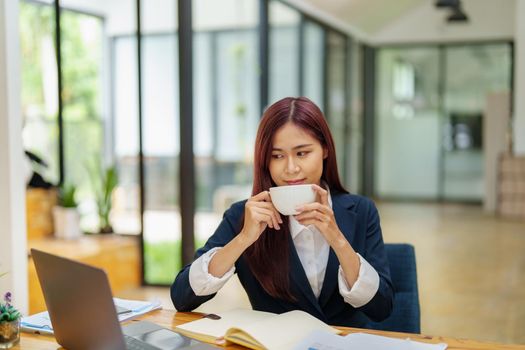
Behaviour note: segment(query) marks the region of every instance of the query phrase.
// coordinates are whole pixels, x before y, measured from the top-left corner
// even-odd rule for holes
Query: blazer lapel
[[[300,290],[304,297],[312,306],[318,313],[324,319],[324,315],[314,294],[311,288],[308,280],[299,258],[292,239],[289,240],[290,244],[290,272],[292,280],[296,287]]]
[[[355,203],[349,200],[345,200],[347,197],[343,195],[336,195],[332,197],[332,206],[338,227],[344,235],[351,245],[354,238],[356,220],[356,214],[351,209]],[[332,248],[330,248],[329,257],[325,274],[323,285],[319,299],[320,306],[323,307],[328,301],[334,290],[338,285],[338,278],[339,262],[335,253]]]

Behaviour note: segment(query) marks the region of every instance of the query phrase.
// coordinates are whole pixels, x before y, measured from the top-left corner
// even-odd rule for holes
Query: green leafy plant
[[[109,217],[112,205],[112,193],[118,183],[118,180],[116,168],[113,166],[108,168],[107,168],[102,179],[102,192],[100,198],[97,199],[98,210],[101,223],[101,233],[106,233],[113,232],[113,229],[110,224]]]
[[[115,166],[111,166],[103,170],[98,165],[89,170],[94,191],[95,199],[97,206],[100,225],[100,233],[112,233],[113,229],[110,222],[110,214],[112,206],[112,193],[118,183],[118,174]]]
[[[11,304],[11,294],[12,293],[8,292],[4,295],[4,302],[0,304],[0,322],[10,322],[18,320],[21,316],[20,312],[12,305]]]
[[[11,303],[11,293],[7,292],[4,296],[4,302],[0,302],[0,348],[2,345],[15,343],[19,337],[20,322],[21,314]],[[4,272],[0,277],[6,274]]]
[[[58,205],[59,205],[65,208],[76,208],[78,204],[77,203],[75,199],[76,187],[75,185],[71,184],[65,184],[60,187],[59,186],[58,199]]]

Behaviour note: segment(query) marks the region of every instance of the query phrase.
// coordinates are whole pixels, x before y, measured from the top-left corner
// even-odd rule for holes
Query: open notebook
[[[218,344],[224,341],[239,344],[252,349],[291,349],[313,330],[322,330],[336,334],[341,332],[305,312],[297,310],[279,314],[250,310],[233,310],[217,314],[221,319],[204,318],[178,326],[175,329],[182,334],[201,341]]]

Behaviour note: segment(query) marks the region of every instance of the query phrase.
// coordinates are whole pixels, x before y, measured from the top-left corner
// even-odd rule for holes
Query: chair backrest
[[[385,244],[385,247],[390,267],[391,278],[394,289],[394,301],[392,314],[386,319],[380,322],[370,322],[366,328],[382,330],[415,333],[420,333],[420,309],[418,291],[416,267],[415,251],[413,246],[409,244]]]

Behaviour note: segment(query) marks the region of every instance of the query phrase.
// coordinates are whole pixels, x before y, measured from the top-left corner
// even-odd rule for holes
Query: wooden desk
[[[492,343],[436,336],[431,336],[403,333],[366,330],[354,328],[338,327],[344,331],[344,334],[359,332],[381,335],[404,339],[408,337],[414,340],[429,343],[448,343],[448,350],[510,350],[525,349],[525,346],[519,345],[507,345]],[[170,310],[158,310],[142,316],[139,319],[147,320],[172,329],[178,325],[200,318],[202,314],[196,313],[187,313],[177,312]],[[20,343],[12,349],[33,350],[55,350],[61,348],[54,340],[53,336],[22,333]],[[225,349],[246,349],[239,346],[229,346]]]

